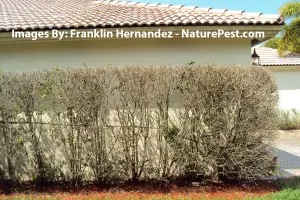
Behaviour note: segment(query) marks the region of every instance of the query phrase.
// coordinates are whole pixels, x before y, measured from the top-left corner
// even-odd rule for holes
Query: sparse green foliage
[[[280,12],[283,17],[292,19],[291,23],[284,26],[284,28],[279,37],[274,38],[268,41],[265,45],[267,47],[274,48],[278,49],[279,54],[283,56],[285,55],[287,51],[295,52],[296,53],[300,53],[300,2],[292,1],[285,4],[280,8]]]
[[[274,49],[278,49],[281,41],[281,38],[279,37],[275,37],[270,39],[263,45],[266,47],[272,48]]]
[[[280,12],[283,17],[287,18],[300,17],[300,2],[296,1],[291,1],[285,4],[280,8]]]

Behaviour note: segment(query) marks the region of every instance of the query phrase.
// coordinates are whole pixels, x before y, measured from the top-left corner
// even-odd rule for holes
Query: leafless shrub
[[[153,96],[152,96],[154,89],[153,78],[155,75],[152,68],[150,66],[140,68],[136,67],[120,68],[116,68],[111,71],[113,74],[113,79],[115,82],[115,86],[110,89],[114,97],[113,102],[113,109],[115,109],[117,121],[120,127],[118,133],[116,138],[122,150],[119,158],[120,163],[123,167],[123,170],[126,175],[134,181],[138,181],[144,172],[144,171],[152,161],[151,154],[149,154],[149,143],[151,138],[152,116],[151,104],[153,100]]]
[[[178,91],[179,77],[181,68],[171,67],[156,67],[152,73],[155,74],[154,85],[154,98],[156,107],[155,112],[155,121],[157,125],[157,136],[156,134],[157,147],[153,147],[155,148],[158,155],[158,163],[156,166],[157,175],[156,176],[164,179],[170,177],[174,173],[175,161],[175,150],[177,147],[174,143],[173,139],[176,137],[177,130],[172,117],[172,108],[180,107],[178,98],[180,97]]]
[[[207,68],[201,68],[187,67],[182,76],[181,87],[184,97],[184,108],[181,114],[182,129],[187,145],[185,150],[184,143],[181,151],[184,155],[179,156],[182,160],[188,171],[201,176],[216,176],[219,178],[234,179],[255,178],[262,176],[267,176],[272,167],[271,156],[267,152],[266,146],[262,141],[271,140],[275,128],[276,118],[276,105],[277,99],[276,86],[274,82],[266,71],[254,68],[247,69],[243,68],[238,68],[226,69],[209,67]]]

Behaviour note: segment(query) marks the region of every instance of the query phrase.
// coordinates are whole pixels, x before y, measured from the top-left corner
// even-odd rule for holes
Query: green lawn
[[[274,193],[268,195],[264,197],[250,199],[253,200],[300,200],[300,178],[296,178],[296,179],[289,181],[286,183],[281,183],[283,188],[281,191]]]
[[[252,200],[299,200],[300,198],[300,188],[296,189],[291,189],[291,188],[289,189],[285,189],[282,191],[268,195],[265,197],[255,198],[250,199]]]

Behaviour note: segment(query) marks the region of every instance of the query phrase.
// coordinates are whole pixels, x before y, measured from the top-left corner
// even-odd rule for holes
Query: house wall
[[[285,66],[283,66],[275,69],[270,68],[270,69],[272,73],[275,78],[278,85],[280,101],[279,106],[283,109],[296,109],[300,110],[300,66],[295,66],[291,67]]]
[[[0,43],[0,68],[6,70],[37,70],[50,69],[58,66],[62,68],[73,67],[82,67],[86,65],[90,67],[102,67],[110,64],[114,65],[159,64],[184,64],[193,61],[199,64],[213,63],[221,65],[226,65],[231,66],[235,64],[249,65],[251,63],[250,54],[250,40],[228,39],[156,39],[130,39],[118,39],[106,39],[104,40],[94,40],[60,41],[11,43]]]
[[[250,56],[250,40],[226,39],[168,39],[152,39],[144,40],[140,39],[126,40],[107,39],[103,40],[94,40],[58,41],[12,42],[6,43],[0,42],[0,68],[7,71],[20,70],[38,70],[51,69],[55,67],[67,68],[68,67],[82,67],[86,65],[90,67],[102,67],[110,64],[115,65],[176,64],[184,64],[193,61],[200,64],[212,63],[225,66],[231,66],[239,64],[248,66],[251,61]],[[289,68],[284,66],[279,68],[269,68],[277,81],[280,92],[280,107],[285,109],[296,108],[300,108],[300,67]]]

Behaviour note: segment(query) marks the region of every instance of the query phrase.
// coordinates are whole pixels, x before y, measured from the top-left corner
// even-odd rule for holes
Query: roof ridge
[[[126,0],[97,0],[94,2],[100,3],[116,5],[121,5],[134,6],[151,7],[164,8],[168,8],[182,10],[189,10],[193,11],[198,8],[200,9],[198,10],[208,10],[213,8],[200,8],[197,6],[189,6],[182,4],[174,4],[156,3],[145,3],[136,1]]]
[[[189,6],[184,4],[175,4],[155,3],[146,3],[137,1],[127,0],[94,0],[98,3],[110,4],[115,5],[125,5],[143,7],[164,8],[168,8],[187,11],[196,11],[212,13],[229,14],[241,15],[246,16],[258,17],[275,18],[279,18],[282,16],[279,14],[265,14],[261,12],[250,12],[243,10],[237,10],[221,9],[217,9],[210,7]]]
[[[14,30],[25,30],[48,29],[60,28],[59,29],[102,27],[129,27],[152,26],[179,26],[220,25],[277,25],[282,25],[285,23],[276,15],[270,15],[261,13],[249,12],[242,10],[214,9],[212,8],[203,8],[198,6],[178,5],[155,3],[147,3],[135,2],[141,0],[70,0],[71,4],[65,4],[63,0],[56,0],[57,4],[46,4],[44,0],[31,0],[35,6],[27,12],[22,11],[27,4],[27,0],[15,0],[16,4],[11,4],[10,0],[1,0],[1,3],[4,3],[4,9],[0,23],[0,32],[4,32]],[[60,15],[64,12],[64,16]]]

